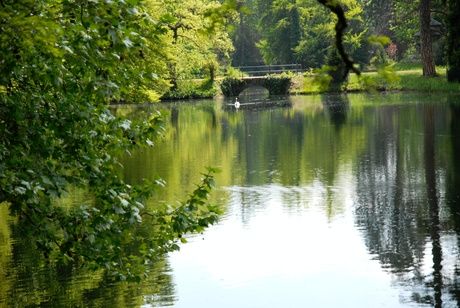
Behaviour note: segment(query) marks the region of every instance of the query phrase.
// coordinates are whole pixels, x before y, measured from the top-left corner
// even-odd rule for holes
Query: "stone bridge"
[[[283,76],[270,75],[268,76],[257,76],[237,78],[226,78],[222,80],[221,84],[221,88],[223,95],[229,97],[233,96],[237,96],[246,89],[252,87],[262,87],[268,90],[269,95],[284,95],[288,94],[291,84],[291,77]]]
[[[268,90],[269,95],[286,95],[288,92],[291,85],[291,77],[292,73],[302,72],[303,70],[300,64],[279,64],[275,65],[242,66],[236,68],[242,73],[241,78],[226,78],[222,81],[221,86],[222,93],[226,96],[237,96],[246,89],[252,87],[262,87]],[[282,73],[291,73],[291,75],[287,74]]]

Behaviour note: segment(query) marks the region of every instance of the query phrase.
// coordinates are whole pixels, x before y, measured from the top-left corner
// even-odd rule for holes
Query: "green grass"
[[[431,92],[445,92],[447,93],[456,92],[460,93],[460,83],[449,83],[446,79],[446,71],[445,67],[437,67],[438,77],[432,78],[422,77],[422,69],[420,65],[409,64],[397,64],[393,67],[394,73],[387,70],[382,73],[372,72],[364,72],[360,78],[354,74],[350,74],[348,82],[343,88],[344,91],[349,92],[380,91],[408,91]],[[311,76],[299,76],[294,79],[294,85],[291,92],[297,94],[315,94],[329,92],[321,78]]]
[[[418,70],[422,70],[422,64],[420,63],[411,63],[403,62],[399,62],[394,64],[394,69],[398,71],[407,71]]]

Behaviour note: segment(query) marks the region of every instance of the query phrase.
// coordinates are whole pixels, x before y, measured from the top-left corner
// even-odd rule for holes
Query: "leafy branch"
[[[345,50],[343,43],[344,34],[347,27],[348,26],[347,21],[343,7],[339,4],[337,0],[316,0],[321,4],[327,8],[336,15],[337,21],[335,27],[335,44],[341,58],[345,65],[345,77],[348,75],[349,71],[353,71],[355,74],[359,75],[361,74],[360,70],[355,67],[355,64]]]

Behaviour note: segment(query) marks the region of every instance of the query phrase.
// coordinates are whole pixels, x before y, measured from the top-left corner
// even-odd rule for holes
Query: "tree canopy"
[[[162,20],[154,18],[142,1],[74,1],[70,0],[30,1],[1,1],[0,17],[0,131],[0,203],[7,203],[24,228],[24,236],[31,236],[32,245],[64,262],[81,261],[91,266],[106,268],[121,278],[139,278],[144,265],[153,260],[159,253],[177,248],[175,242],[183,233],[199,229],[216,220],[218,209],[203,204],[212,185],[210,173],[204,176],[203,181],[191,195],[189,200],[174,208],[158,208],[152,213],[145,210],[144,201],[164,182],[158,181],[135,186],[125,183],[118,174],[120,154],[129,151],[136,146],[153,146],[158,135],[162,133],[162,116],[154,112],[139,120],[116,116],[109,110],[109,104],[116,102],[143,102],[158,96],[167,89],[167,63],[164,49],[165,31]],[[87,197],[81,204],[67,206],[59,201],[69,190],[81,189]],[[154,237],[144,237],[138,230],[146,216],[157,230]]]
[[[215,18],[212,18],[211,13],[220,7],[220,2],[207,0],[197,1],[183,0],[179,1],[163,0],[152,0],[146,2],[147,10],[152,17],[159,21],[159,25],[163,30],[161,47],[166,56],[165,60],[167,64],[172,87],[176,89],[178,79],[189,79],[205,76],[209,74],[213,74],[217,70],[220,63],[224,64],[228,62],[233,46],[225,27],[225,23],[215,24]]]
[[[376,62],[381,62],[382,56],[394,61],[421,62],[421,37],[427,37],[420,32],[427,32],[427,16],[431,17],[431,29],[432,43],[423,43],[424,47],[432,44],[433,58],[437,65],[446,65],[448,52],[447,43],[447,33],[456,27],[448,21],[449,12],[456,12],[455,8],[448,10],[456,4],[446,5],[445,1],[435,0],[429,1],[428,10],[424,9],[425,30],[421,31],[420,1],[382,0],[350,0],[342,1],[284,0],[276,1],[255,0],[244,2],[248,9],[248,13],[244,14],[236,28],[234,39],[236,51],[233,60],[234,65],[248,65],[264,63],[270,64],[294,62],[299,63],[306,68],[318,68],[328,63],[335,43],[335,27],[338,15],[332,15],[334,8],[343,9],[348,26],[343,35],[344,49],[354,61],[362,67],[373,67]],[[382,55],[382,48],[374,44],[375,40],[369,38],[382,35],[388,37]],[[255,51],[256,45],[262,56],[258,59]]]

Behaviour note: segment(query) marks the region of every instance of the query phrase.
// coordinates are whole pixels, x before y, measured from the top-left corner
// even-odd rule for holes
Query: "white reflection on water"
[[[400,291],[393,289],[391,278],[368,253],[360,235],[354,225],[353,214],[354,186],[350,171],[342,174],[335,187],[324,187],[318,180],[309,186],[295,187],[285,187],[275,184],[252,187],[227,187],[230,197],[228,212],[219,224],[210,228],[202,235],[194,237],[176,253],[171,254],[170,258],[178,300],[174,307],[400,307]],[[293,209],[293,199],[296,205]]]

